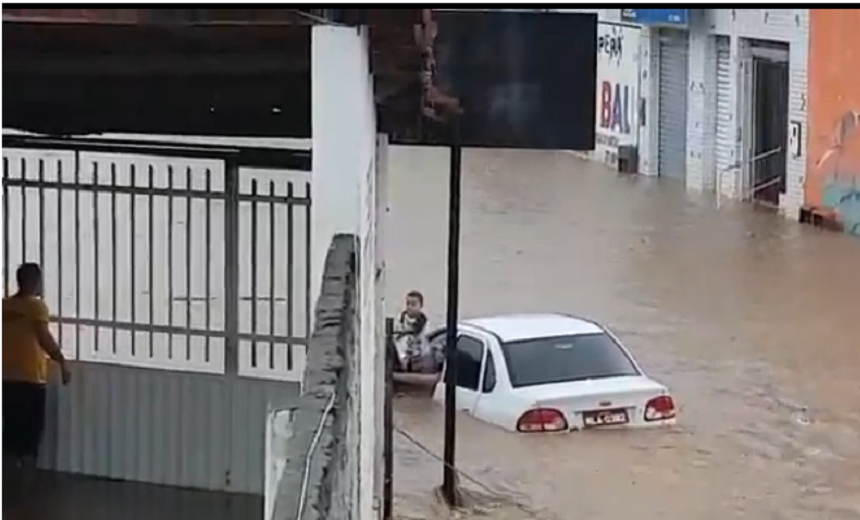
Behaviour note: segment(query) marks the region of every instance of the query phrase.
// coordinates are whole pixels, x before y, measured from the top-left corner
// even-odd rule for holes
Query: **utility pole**
[[[459,281],[461,198],[462,156],[459,115],[453,115],[449,121],[451,131],[449,193],[448,259],[447,310],[446,331],[445,408],[442,494],[449,506],[454,507],[459,505],[455,462],[456,446],[456,400],[457,368],[457,335],[459,292]]]

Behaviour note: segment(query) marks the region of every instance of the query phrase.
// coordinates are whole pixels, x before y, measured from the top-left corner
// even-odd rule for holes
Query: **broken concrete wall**
[[[356,341],[356,278],[355,239],[354,235],[335,235],[327,255],[320,294],[316,308],[314,330],[309,343],[302,395],[292,423],[292,435],[286,445],[287,460],[278,486],[272,520],[335,520],[356,518],[352,502],[356,492],[358,459],[358,409],[355,390],[357,378],[355,349]]]

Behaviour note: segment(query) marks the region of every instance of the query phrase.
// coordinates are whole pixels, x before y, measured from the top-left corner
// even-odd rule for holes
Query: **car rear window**
[[[502,343],[502,349],[507,365],[512,386],[518,387],[640,374],[629,357],[611,337],[604,333],[586,334],[515,341]]]

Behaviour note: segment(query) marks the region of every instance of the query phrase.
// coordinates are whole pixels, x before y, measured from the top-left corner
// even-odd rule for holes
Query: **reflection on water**
[[[589,520],[631,518],[836,520],[860,518],[860,244],[840,234],[819,231],[740,204],[718,210],[708,196],[689,195],[677,184],[638,177],[624,177],[565,153],[468,150],[464,155],[461,311],[463,316],[516,311],[561,311],[595,318],[619,333],[648,372],[673,388],[681,413],[678,428],[659,431],[581,433],[544,436],[510,434],[464,417],[459,418],[458,465],[471,476],[541,512],[539,517]],[[422,289],[432,324],[444,322],[448,152],[439,149],[395,148],[390,153],[386,259],[389,309],[399,306],[407,289]],[[397,436],[395,512],[406,518],[443,516],[434,510],[432,490],[441,480],[441,464],[402,436]],[[441,453],[442,410],[424,399],[408,398],[397,401],[397,425],[436,453]],[[494,518],[531,518],[524,511],[489,500],[484,514]]]

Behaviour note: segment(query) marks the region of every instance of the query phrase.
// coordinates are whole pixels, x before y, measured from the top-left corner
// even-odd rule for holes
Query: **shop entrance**
[[[745,197],[775,207],[779,205],[779,195],[786,192],[786,179],[789,97],[789,82],[788,45],[768,43],[753,46],[748,78],[750,97],[749,114],[751,119],[746,141],[748,162]]]

